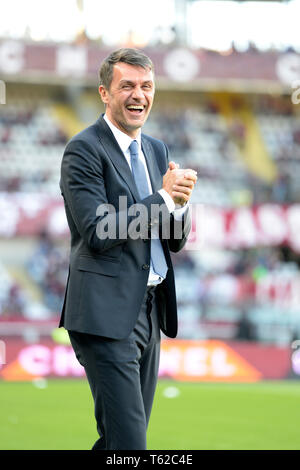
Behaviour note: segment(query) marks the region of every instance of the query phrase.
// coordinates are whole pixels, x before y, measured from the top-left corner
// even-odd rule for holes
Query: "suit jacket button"
[[[144,264],[142,267],[143,270],[148,270],[150,267],[150,265],[148,264]]]

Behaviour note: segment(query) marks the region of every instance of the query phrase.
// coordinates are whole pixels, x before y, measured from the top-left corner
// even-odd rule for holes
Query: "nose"
[[[133,89],[132,93],[132,97],[135,99],[143,99],[144,95],[142,88],[138,86],[137,86]]]

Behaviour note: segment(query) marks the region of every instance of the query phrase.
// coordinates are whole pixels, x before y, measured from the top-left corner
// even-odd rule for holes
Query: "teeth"
[[[143,106],[131,105],[130,105],[126,108],[130,109],[143,110]]]

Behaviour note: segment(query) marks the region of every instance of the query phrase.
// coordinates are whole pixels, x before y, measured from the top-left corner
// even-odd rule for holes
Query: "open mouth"
[[[129,105],[125,107],[130,113],[130,114],[134,115],[138,115],[142,113],[144,111],[145,107],[144,105]]]

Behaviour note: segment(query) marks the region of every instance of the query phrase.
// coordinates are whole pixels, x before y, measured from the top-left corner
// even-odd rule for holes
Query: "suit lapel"
[[[96,126],[98,130],[98,135],[103,146],[108,156],[114,165],[117,171],[129,188],[135,200],[140,201],[139,193],[129,166],[119,145],[109,127],[101,115],[100,117],[96,122]],[[146,161],[153,192],[158,191],[162,186],[162,177],[152,146],[142,133],[141,144],[142,142],[142,148]]]
[[[100,140],[108,156],[114,165],[117,171],[129,188],[136,202],[140,200],[140,199],[136,185],[131,171],[129,166],[119,145],[109,127],[101,115],[96,124],[99,132],[98,133]]]

